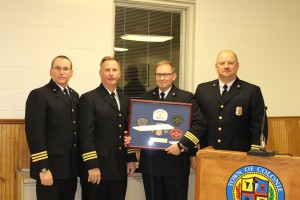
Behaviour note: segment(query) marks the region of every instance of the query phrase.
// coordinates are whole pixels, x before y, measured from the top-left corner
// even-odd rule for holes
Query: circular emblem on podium
[[[226,192],[227,200],[284,200],[285,198],[284,189],[282,184],[278,177],[274,173],[268,169],[264,167],[255,165],[249,165],[240,168],[233,173],[229,179],[227,185]]]

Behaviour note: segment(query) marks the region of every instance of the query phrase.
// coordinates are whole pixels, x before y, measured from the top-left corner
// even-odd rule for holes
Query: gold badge
[[[241,116],[242,114],[242,107],[236,107],[236,114],[237,116]]]
[[[157,136],[161,136],[163,132],[161,131],[163,130],[156,130],[155,133]]]

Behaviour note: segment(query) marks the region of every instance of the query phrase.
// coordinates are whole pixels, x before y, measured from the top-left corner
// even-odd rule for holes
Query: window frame
[[[195,12],[196,0],[168,0],[170,1],[162,0],[115,0],[114,2],[115,6],[122,6],[135,8],[148,9],[158,10],[165,11],[177,11],[181,13],[181,34],[179,66],[178,65],[180,74],[178,74],[179,80],[179,87],[182,89],[193,92],[194,88],[194,64],[195,40],[194,36],[195,32]]]

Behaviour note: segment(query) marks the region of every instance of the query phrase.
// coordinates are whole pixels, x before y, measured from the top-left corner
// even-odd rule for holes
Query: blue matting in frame
[[[139,100],[135,99],[131,99],[130,104],[129,135],[131,136],[131,141],[129,147],[145,148],[156,149],[164,149],[177,142],[180,141],[190,126],[191,121],[192,103],[183,103],[160,101]]]

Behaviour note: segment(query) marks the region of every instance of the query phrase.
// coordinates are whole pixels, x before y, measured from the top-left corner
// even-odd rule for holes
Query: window
[[[119,82],[119,87],[132,98],[137,98],[141,94],[156,87],[155,78],[155,64],[162,60],[170,60],[176,68],[177,79],[174,83],[178,88],[187,89],[193,84],[192,73],[193,66],[192,57],[193,46],[191,40],[193,33],[193,23],[191,22],[193,17],[193,1],[172,1],[168,2],[164,1],[156,1],[148,4],[144,2],[140,4],[131,2],[130,0],[115,0],[115,47],[125,50],[115,49],[115,56],[119,59],[121,64],[122,76]],[[128,34],[145,35],[173,36],[173,39],[162,42],[146,42],[125,40],[120,37]],[[183,66],[189,66],[189,68],[183,70]]]
[[[155,64],[162,60],[170,60],[175,66],[179,66],[180,38],[180,13],[167,12],[141,9],[116,6],[115,35],[115,47],[125,48],[129,50],[125,51],[115,51],[115,56],[120,60],[123,74],[120,82],[119,83],[119,87],[124,89],[124,93],[133,98],[137,98],[141,94],[155,87],[156,87],[155,78]],[[127,34],[147,35],[164,36],[172,36],[173,39],[163,42],[147,42],[124,40],[120,37]],[[177,67],[175,72],[179,73],[179,68]],[[178,87],[178,78],[175,83]]]

